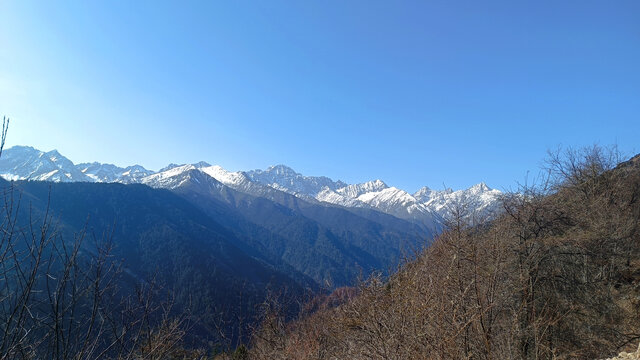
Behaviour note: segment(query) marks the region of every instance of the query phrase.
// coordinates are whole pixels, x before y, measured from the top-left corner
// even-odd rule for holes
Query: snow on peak
[[[229,186],[235,187],[240,186],[251,181],[243,172],[232,172],[225,169],[217,165],[199,168],[201,171],[217,180],[222,183]]]
[[[201,161],[193,164],[195,167],[200,169],[201,168],[209,167],[212,165],[204,161]]]
[[[346,186],[342,188],[336,190],[336,192],[350,198],[356,198],[363,194],[374,192],[378,192],[388,188],[387,184],[380,180],[376,180],[359,184],[355,184]]]
[[[405,191],[394,187],[387,187],[377,191],[367,192],[358,196],[357,195],[357,199],[366,203],[369,203],[377,207],[381,205],[387,206],[392,205],[400,204],[404,206],[409,204],[416,203],[416,199]]]
[[[425,186],[412,195],[401,189],[389,186],[379,179],[358,184],[347,184],[341,181],[336,181],[324,176],[305,176],[285,165],[274,165],[265,170],[239,171],[235,172],[204,162],[183,165],[171,164],[155,173],[139,165],[134,165],[123,168],[111,164],[93,163],[75,164],[55,150],[44,152],[28,146],[15,146],[3,151],[0,161],[0,176],[12,180],[37,180],[63,182],[76,181],[142,183],[152,186],[173,189],[188,181],[196,182],[203,181],[210,183],[209,179],[220,186],[226,185],[236,190],[258,196],[272,198],[276,191],[284,191],[305,200],[324,202],[349,207],[369,208],[422,224],[433,223],[436,218],[443,219],[450,215],[452,208],[464,203],[470,214],[490,214],[500,210],[499,201],[502,195],[500,191],[492,189],[483,182],[464,190],[434,190]]]
[[[468,190],[473,192],[476,193],[482,193],[493,190],[489,187],[483,182],[481,182],[469,188]]]
[[[266,170],[254,170],[244,173],[254,182],[296,195],[313,198],[326,187],[332,190],[335,190],[341,187],[347,186],[347,184],[341,181],[334,181],[328,177],[320,176],[305,176],[284,165],[269,166]]]
[[[315,199],[319,201],[343,206],[348,207],[369,207],[368,205],[360,201],[355,198],[344,195],[333,190],[325,186],[317,195],[316,193]]]
[[[170,164],[164,167],[159,170],[158,169],[158,173],[160,173],[164,172],[168,170],[178,167],[183,165],[172,163],[170,163]]]
[[[50,151],[46,153],[29,146],[14,146],[3,151],[0,160],[0,176],[13,180],[34,180],[64,182],[79,181],[93,181],[83,173],[68,159],[55,150]]]
[[[426,203],[435,198],[449,194],[453,193],[453,191],[450,187],[443,190],[434,190],[426,186],[420,189],[415,193],[413,195],[418,201],[422,203]]]
[[[109,183],[113,182],[126,183],[137,183],[144,177],[153,174],[154,172],[146,169],[139,165],[135,165],[122,168],[112,164],[106,164],[95,162],[89,163],[78,164],[76,167],[83,173],[92,179],[97,182],[105,182]]]
[[[68,160],[59,153],[58,150],[55,149],[45,153],[44,155],[48,157],[50,160],[55,162],[56,161],[64,159]]]
[[[142,178],[140,182],[149,186],[159,188],[175,189],[185,182],[189,180],[190,171],[197,171],[196,166],[189,164],[184,165],[174,166],[167,170],[156,173]]]
[[[185,165],[181,165],[173,167],[165,171],[161,172],[159,172],[148,177],[155,178],[166,178],[176,176],[191,170],[197,169],[194,165],[190,164],[183,164]]]
[[[272,173],[279,176],[294,176],[301,175],[295,171],[291,168],[287,166],[282,164],[277,164],[279,165],[273,165],[268,167],[265,171],[267,173]]]
[[[426,186],[420,189],[415,193],[413,195],[417,200],[422,201],[428,200],[432,198],[437,192],[433,190]]]
[[[420,198],[423,204],[437,213],[444,219],[450,218],[454,212],[458,212],[463,209],[463,217],[467,219],[483,219],[490,218],[501,211],[500,200],[502,196],[502,192],[498,190],[492,189],[483,182],[464,190],[450,191],[452,190],[435,192],[428,198]]]

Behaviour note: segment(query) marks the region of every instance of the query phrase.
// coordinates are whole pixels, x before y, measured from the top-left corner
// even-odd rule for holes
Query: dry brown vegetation
[[[269,311],[257,333],[247,356],[252,359],[534,359],[603,358],[637,346],[640,334],[640,156],[619,165],[616,150],[596,146],[586,149],[551,152],[547,162],[547,175],[540,185],[526,186],[504,197],[504,214],[487,224],[468,226],[460,213],[450,221],[449,228],[426,250],[388,279],[373,277],[359,285],[357,293],[336,306],[323,308],[292,323],[285,323],[276,311]]]
[[[503,214],[489,222],[477,221],[462,203],[453,210],[445,231],[423,252],[407,262],[391,277],[372,276],[354,288],[343,288],[308,302],[297,321],[287,322],[277,301],[267,302],[249,348],[239,346],[235,352],[218,355],[218,359],[290,360],[295,359],[592,359],[609,357],[625,350],[635,350],[640,339],[640,155],[620,165],[616,149],[596,146],[587,149],[550,152],[546,165],[547,174],[539,184],[526,185],[503,198]],[[185,349],[182,338],[189,329],[188,317],[171,314],[171,301],[158,303],[154,281],[138,285],[123,297],[120,266],[111,259],[111,242],[97,239],[88,246],[83,232],[73,241],[63,241],[50,214],[23,213],[12,189],[5,189],[0,219],[0,359],[203,359],[213,355]],[[0,156],[4,143],[8,121],[4,121],[0,136]]]

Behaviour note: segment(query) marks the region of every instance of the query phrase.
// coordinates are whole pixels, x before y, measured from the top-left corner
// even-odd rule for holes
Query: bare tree
[[[474,222],[463,203],[450,209],[445,231],[420,255],[405,264],[387,279],[374,276],[359,285],[357,295],[334,308],[324,309],[289,324],[267,317],[250,353],[254,359],[524,359],[602,358],[628,348],[635,349],[640,338],[640,296],[640,156],[618,166],[617,149],[594,146],[583,149],[551,152],[544,173],[532,183],[527,183],[503,198],[504,213],[488,223]]]
[[[58,222],[50,211],[50,202],[42,209],[22,205],[23,199],[19,190],[11,182],[2,192],[2,205],[0,219],[0,359],[143,359],[200,358],[205,355],[201,352],[188,352],[180,346],[189,317],[171,315],[172,301],[157,301],[159,289],[154,280],[137,284],[134,293],[122,288],[122,266],[112,256],[113,244],[109,230],[97,237],[82,230],[72,239],[65,239]],[[0,156],[4,147],[10,119],[4,118],[0,140]]]

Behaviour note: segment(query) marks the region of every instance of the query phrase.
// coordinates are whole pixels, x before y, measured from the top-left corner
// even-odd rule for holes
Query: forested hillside
[[[195,204],[207,214],[227,226],[242,242],[244,248],[251,249],[261,256],[272,258],[290,265],[297,271],[316,281],[319,286],[331,288],[353,284],[360,276],[376,271],[386,272],[397,264],[402,257],[428,245],[433,236],[431,232],[410,222],[376,211],[361,209],[348,209],[338,206],[330,206],[311,203],[284,192],[271,189],[270,198],[261,197],[237,191],[221,184],[214,179],[194,170],[182,176],[186,179],[173,190]]]
[[[298,312],[299,304],[311,296],[335,287],[354,283],[360,275],[390,269],[404,254],[427,244],[431,236],[413,224],[382,213],[357,215],[340,207],[327,207],[311,204],[285,193],[280,193],[292,207],[232,190],[198,171],[181,174],[187,181],[174,190],[158,189],[139,184],[72,182],[8,181],[0,179],[0,187],[3,191],[3,236],[0,242],[1,264],[9,269],[0,272],[0,279],[10,300],[3,300],[6,331],[27,331],[31,335],[20,341],[7,340],[1,353],[13,354],[17,351],[32,351],[40,357],[52,354],[53,338],[37,345],[33,336],[54,336],[43,329],[47,321],[26,318],[16,323],[11,313],[25,307],[54,323],[56,315],[68,321],[57,331],[68,331],[80,336],[92,323],[85,323],[68,311],[51,312],[41,305],[52,301],[49,297],[67,287],[82,294],[71,301],[82,309],[94,304],[102,310],[93,314],[94,318],[123,315],[123,302],[142,303],[128,318],[137,323],[148,317],[148,331],[163,324],[161,319],[174,319],[180,325],[166,331],[188,347],[209,351],[247,341],[261,311],[261,304],[272,296],[288,304],[283,308],[290,319]],[[112,333],[108,336],[94,334],[95,345],[89,353],[105,350],[106,342],[120,338]],[[76,268],[82,281],[65,276],[67,267]],[[82,341],[69,337],[70,352],[77,351]],[[94,292],[83,292],[82,288],[93,282]],[[33,289],[33,297],[21,297],[19,293]],[[104,320],[97,327],[102,331],[107,325]],[[124,331],[120,325],[111,330]],[[57,283],[60,275],[66,280]],[[144,314],[154,308],[154,314]],[[108,307],[106,292],[110,293]]]
[[[17,182],[12,184],[2,180],[0,186],[5,190],[5,199],[15,198],[11,211],[15,212],[15,223],[10,229],[14,237],[5,236],[4,249],[29,246],[29,237],[39,235],[42,225],[48,222],[51,249],[44,251],[45,257],[58,246],[71,246],[79,236],[84,237],[78,253],[80,264],[88,262],[108,245],[108,259],[121,269],[116,285],[120,294],[125,297],[135,295],[136,288],[154,283],[156,294],[148,299],[159,305],[170,297],[172,303],[171,316],[188,314],[192,323],[187,339],[192,342],[205,341],[219,342],[227,338],[236,340],[246,334],[246,326],[253,320],[258,305],[272,292],[299,299],[307,290],[315,287],[314,282],[281,263],[264,261],[238,247],[240,241],[225,227],[176,194],[166,190],[157,190],[141,185],[74,183]],[[38,276],[52,275],[44,265],[39,270]]]

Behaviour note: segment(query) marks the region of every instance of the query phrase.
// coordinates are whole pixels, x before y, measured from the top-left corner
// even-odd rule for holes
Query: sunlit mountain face
[[[120,167],[111,164],[91,163],[75,164],[55,150],[47,152],[24,146],[15,146],[4,151],[0,163],[0,176],[8,180],[35,180],[61,182],[97,182],[133,184],[139,183],[158,188],[175,189],[184,179],[181,175],[195,170],[237,191],[255,196],[273,199],[280,192],[287,193],[307,202],[340,206],[353,209],[358,208],[375,210],[432,229],[438,229],[442,222],[450,216],[453,208],[465,207],[465,216],[485,219],[493,217],[500,210],[499,201],[502,193],[481,182],[467,189],[455,190],[450,189],[436,190],[425,186],[413,194],[387,184],[379,179],[357,184],[349,184],[322,176],[305,176],[284,165],[271,166],[265,170],[257,170],[232,172],[221,167],[204,162],[181,165],[171,164],[157,172],[146,169],[139,165]]]

